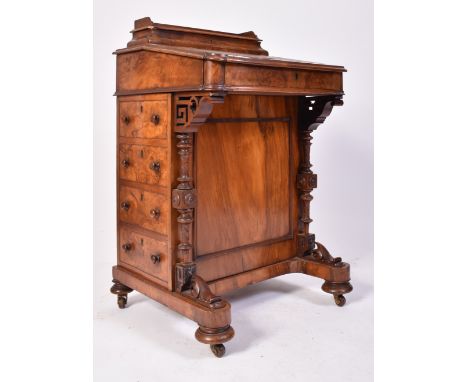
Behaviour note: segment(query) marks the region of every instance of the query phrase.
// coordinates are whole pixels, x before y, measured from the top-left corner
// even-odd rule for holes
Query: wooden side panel
[[[297,171],[297,135],[295,131],[295,104],[284,97],[266,96],[231,96],[226,97],[224,104],[216,106],[209,121],[196,133],[195,156],[195,182],[198,198],[195,222],[195,244],[197,260],[197,271],[204,279],[211,280],[280,261],[295,256],[295,235],[297,223],[297,196],[294,185]]]
[[[289,122],[258,122],[236,123],[209,123],[197,134],[197,174],[198,208],[196,219],[197,229],[197,256],[203,255],[286,236],[291,233],[290,220],[289,186],[291,175],[289,158],[290,154],[289,129]]]
[[[203,83],[203,60],[187,57],[177,56],[156,52],[138,51],[129,53],[121,54],[117,55],[117,92],[132,92],[140,93],[145,91],[163,88],[192,88],[201,87]]]

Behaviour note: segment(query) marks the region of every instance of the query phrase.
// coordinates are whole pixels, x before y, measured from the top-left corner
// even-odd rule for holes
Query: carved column
[[[218,357],[223,357],[225,350],[223,343],[229,341],[234,335],[234,331],[230,324],[230,305],[222,298],[213,294],[205,281],[196,274],[196,257],[193,246],[193,231],[194,213],[197,203],[197,195],[195,186],[193,182],[193,136],[199,126],[203,124],[211,113],[214,104],[224,102],[224,95],[211,94],[209,95],[177,95],[175,101],[175,124],[174,129],[176,133],[178,153],[180,161],[179,168],[178,185],[172,192],[172,205],[178,212],[178,237],[179,241],[176,254],[176,267],[175,288],[178,293],[185,292],[185,296],[190,296],[200,304],[206,307],[211,312],[218,312],[222,319],[213,319],[207,327],[205,323],[200,323],[195,335],[198,341],[209,345],[214,354]]]
[[[191,288],[196,271],[195,259],[193,247],[193,232],[194,212],[197,202],[197,196],[193,181],[193,136],[199,126],[203,124],[211,113],[214,103],[222,103],[225,98],[221,95],[177,95],[175,101],[175,128],[179,160],[179,169],[178,184],[176,188],[172,190],[172,205],[178,212],[178,242],[176,256],[176,264],[175,287],[176,291],[180,292]]]
[[[177,246],[176,261],[177,261],[176,270],[176,288],[179,292],[184,289],[187,289],[190,285],[190,281],[195,272],[195,265],[193,255],[192,237],[193,225],[193,215],[196,204],[196,191],[193,187],[193,179],[191,173],[193,150],[192,151],[193,141],[193,133],[180,133],[176,135],[178,141],[176,145],[180,159],[178,185],[172,192],[172,204],[173,208],[177,209],[179,215],[177,219],[178,225],[178,238],[179,242]]]
[[[315,235],[309,233],[309,224],[313,221],[310,217],[310,203],[313,198],[311,194],[312,190],[317,187],[317,175],[311,170],[310,155],[310,150],[312,138],[311,134],[330,114],[334,106],[338,106],[344,104],[340,96],[323,96],[319,97],[299,97],[298,116],[300,161],[297,179],[297,187],[299,191],[299,219],[297,243],[297,251],[300,256],[311,253],[315,247]]]

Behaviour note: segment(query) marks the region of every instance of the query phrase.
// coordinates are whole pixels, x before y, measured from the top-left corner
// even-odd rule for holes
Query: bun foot
[[[233,328],[229,325],[221,328],[209,328],[201,326],[198,328],[195,334],[196,339],[202,343],[210,345],[210,348],[214,355],[219,358],[223,357],[225,353],[225,347],[223,343],[228,341],[233,338],[234,334],[235,334]]]
[[[342,295],[334,295],[335,304],[340,307],[344,306],[346,302],[346,298]]]
[[[322,286],[322,290],[328,293],[333,294],[334,298],[335,304],[340,307],[344,306],[346,302],[346,298],[342,295],[350,292],[354,289],[349,282],[336,282],[326,281]]]
[[[225,353],[225,346],[222,344],[213,344],[209,346],[214,355],[219,358],[223,357]]]

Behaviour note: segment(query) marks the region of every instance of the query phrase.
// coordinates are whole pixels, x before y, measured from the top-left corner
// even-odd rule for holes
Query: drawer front
[[[138,145],[119,144],[119,156],[120,178],[125,180],[153,185],[168,186],[168,158],[167,149],[158,147]]]
[[[168,230],[169,206],[169,198],[157,193],[146,191],[131,187],[121,186],[119,192],[119,214],[120,220],[132,224],[138,225],[146,229],[166,235]]]
[[[167,127],[168,123],[167,119],[167,101],[165,100],[147,101],[121,101],[119,104],[119,133],[121,137],[140,138],[146,138],[150,139],[157,138],[167,139]]]
[[[120,228],[119,253],[119,258],[121,262],[130,265],[163,281],[167,281],[168,265],[168,249],[167,242],[157,240],[148,236],[140,234],[125,228]]]

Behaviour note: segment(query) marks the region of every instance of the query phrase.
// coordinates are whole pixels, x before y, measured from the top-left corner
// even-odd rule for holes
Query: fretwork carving
[[[224,102],[224,95],[215,94],[211,95],[183,95],[177,96],[175,107],[175,132],[196,132],[199,126],[205,123],[206,120],[211,113],[212,112],[213,104]]]

